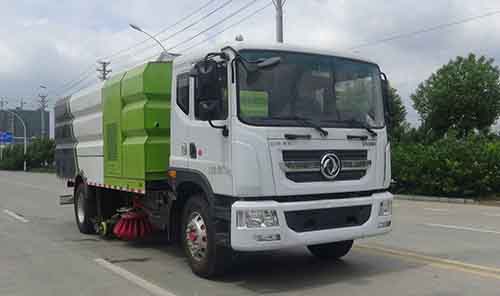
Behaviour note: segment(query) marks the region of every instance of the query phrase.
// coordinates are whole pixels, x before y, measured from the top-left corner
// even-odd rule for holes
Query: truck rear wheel
[[[353,245],[353,239],[348,241],[344,241],[325,244],[315,245],[308,246],[309,251],[315,256],[322,259],[338,259],[348,254],[351,249]]]
[[[94,220],[96,215],[96,208],[95,199],[92,199],[89,193],[88,188],[85,183],[80,183],[76,189],[75,194],[74,203],[74,207],[76,222],[80,232],[86,234],[95,234]]]
[[[184,251],[188,258],[189,264],[194,273],[202,277],[208,278],[222,274],[230,266],[232,259],[232,252],[229,248],[217,245],[215,239],[216,235],[213,217],[209,216],[209,205],[201,194],[195,194],[187,202],[184,208],[182,221],[181,238]]]

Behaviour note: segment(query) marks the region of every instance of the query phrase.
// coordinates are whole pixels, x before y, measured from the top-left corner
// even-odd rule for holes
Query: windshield
[[[315,122],[324,127],[354,127],[367,126],[375,128],[384,127],[383,107],[379,67],[373,64],[336,57],[299,53],[272,51],[247,50],[240,52],[242,56],[250,61],[264,60],[271,57],[280,57],[282,62],[273,67],[250,72],[240,65],[238,71],[239,102],[238,106],[239,117],[243,122],[254,125],[303,126],[305,122],[296,119],[305,119]]]

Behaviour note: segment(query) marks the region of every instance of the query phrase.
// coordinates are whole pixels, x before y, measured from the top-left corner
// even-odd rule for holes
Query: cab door
[[[216,67],[215,74],[208,77],[203,74],[197,75],[191,78],[191,96],[192,100],[191,119],[189,130],[188,152],[190,169],[203,174],[208,180],[215,194],[228,195],[232,195],[231,145],[230,118],[228,110],[231,110],[229,105],[228,94],[228,71],[226,63],[217,63]],[[212,116],[213,120],[208,121],[204,109],[200,107],[202,104],[209,105],[214,108]]]

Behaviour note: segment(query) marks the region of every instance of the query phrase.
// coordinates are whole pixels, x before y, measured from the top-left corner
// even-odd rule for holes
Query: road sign
[[[0,130],[0,143],[3,144],[12,144],[13,140],[13,138],[12,133],[8,132],[1,132]]]

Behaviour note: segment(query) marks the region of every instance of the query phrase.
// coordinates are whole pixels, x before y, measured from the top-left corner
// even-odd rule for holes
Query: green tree
[[[390,105],[389,108],[390,112],[389,123],[390,128],[389,131],[389,135],[392,141],[400,141],[406,130],[409,130],[410,126],[406,121],[407,112],[405,107],[400,96],[395,88],[390,87],[389,92],[389,99],[388,101]]]
[[[442,67],[427,80],[418,86],[416,93],[411,96],[414,106],[420,115],[423,122],[424,129],[429,130],[437,136],[442,136],[450,129],[457,130],[460,137],[464,137],[474,130],[484,131],[488,129],[500,115],[500,69],[494,65],[494,60],[482,56],[478,59],[473,53],[467,57],[458,57]]]
[[[19,170],[23,169],[24,156],[23,149],[23,145],[19,145],[15,144],[17,145],[9,145],[4,148],[2,154],[2,158],[0,161],[0,169],[9,170]]]
[[[28,165],[31,168],[40,168],[51,167],[53,163],[54,159],[55,144],[54,140],[48,139],[35,139],[28,147],[27,155]]]

